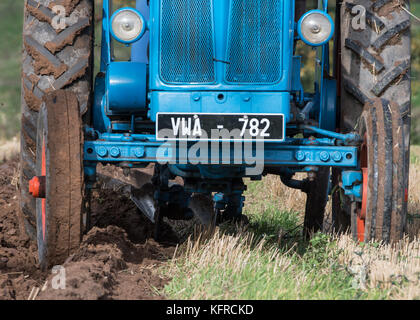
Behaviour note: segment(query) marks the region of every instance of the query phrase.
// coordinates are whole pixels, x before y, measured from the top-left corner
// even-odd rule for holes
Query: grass
[[[297,254],[293,249],[287,252],[270,245],[264,240],[256,242],[251,233],[232,235],[217,233],[200,246],[196,246],[196,242],[189,241],[183,250],[187,258],[173,261],[169,267],[168,274],[175,277],[165,289],[165,293],[171,298],[182,299],[269,299],[342,299],[383,298],[387,297],[387,290],[374,290],[370,292],[365,292],[353,284],[353,276],[338,261],[339,250],[335,249],[337,245],[325,235],[320,234],[313,238],[304,254]]]
[[[160,270],[173,279],[161,292],[169,298],[178,299],[321,299],[420,299],[420,147],[413,147],[409,204],[408,231],[407,237],[395,246],[372,243],[362,245],[356,244],[348,235],[336,236],[318,233],[307,243],[300,238],[305,200],[305,195],[300,192],[288,189],[281,184],[277,177],[268,176],[261,182],[248,182],[247,201],[245,212],[250,218],[250,224],[247,228],[223,226],[212,235],[197,236],[190,239],[178,249],[174,259]]]
[[[13,158],[19,153],[20,147],[19,139],[15,137],[15,138],[12,139],[6,142],[0,143],[0,164]]]
[[[0,39],[0,127],[0,141],[3,139],[9,139],[15,136],[19,130],[20,126],[19,115],[20,117],[20,72],[21,56],[20,58],[23,11],[23,0],[2,0],[0,3],[0,28],[1,32]]]

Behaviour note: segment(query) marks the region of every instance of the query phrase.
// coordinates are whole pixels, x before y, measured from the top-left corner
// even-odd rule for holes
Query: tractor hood
[[[171,90],[240,91],[290,91],[293,39],[294,32],[293,11],[293,2],[284,0],[257,1],[251,0],[158,0],[150,2],[149,22],[150,58],[149,89],[161,91]],[[133,62],[141,53],[140,46],[133,46]]]

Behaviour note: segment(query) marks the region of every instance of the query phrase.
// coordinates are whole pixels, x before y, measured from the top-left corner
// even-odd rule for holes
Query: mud
[[[34,16],[39,20],[45,22],[51,23],[54,16],[54,13],[42,5],[33,1],[28,1],[26,5],[26,8],[29,13]]]
[[[49,75],[53,74],[56,78],[60,76],[65,73],[68,69],[67,65],[61,63],[60,65],[54,66],[52,62],[48,58],[42,54],[34,47],[29,43],[28,43],[25,38],[24,43],[26,50],[30,56],[34,59],[34,69],[37,74],[44,75]]]
[[[385,5],[379,8],[378,12],[379,16],[386,17],[389,19],[393,19],[393,17],[392,13],[395,12],[399,12],[403,9],[401,9],[401,5],[399,0],[395,0],[385,4]],[[403,3],[403,1],[400,2]]]
[[[39,112],[40,107],[41,103],[42,103],[40,99],[39,99],[34,95],[32,91],[29,91],[25,86],[24,89],[24,97],[25,101],[30,109],[36,112]]]
[[[120,181],[122,172],[100,167],[102,177],[92,195],[92,217],[95,227],[84,237],[80,247],[60,268],[43,273],[38,269],[36,245],[21,232],[17,218],[18,200],[17,186],[18,176],[18,157],[0,165],[0,300],[41,299],[153,299],[164,299],[160,292],[169,280],[159,273],[159,265],[172,258],[178,238],[171,228],[165,228],[167,243],[161,244],[152,240],[153,226],[137,209],[124,194],[123,190],[125,183],[121,182],[113,185],[101,179],[107,176],[110,181]],[[148,180],[150,169],[138,174],[143,177],[144,181]],[[63,274],[65,274],[65,282],[61,282]]]
[[[65,9],[68,16],[78,4],[79,4],[80,0],[55,0],[57,1],[52,1],[49,6],[50,10],[51,9],[56,5],[62,5]]]
[[[54,54],[58,51],[61,51],[65,46],[69,45],[73,45],[75,38],[80,35],[85,28],[89,26],[90,26],[90,22],[88,18],[86,18],[85,21],[82,20],[75,25],[70,27],[67,29],[52,41],[46,43],[45,46],[48,50]]]

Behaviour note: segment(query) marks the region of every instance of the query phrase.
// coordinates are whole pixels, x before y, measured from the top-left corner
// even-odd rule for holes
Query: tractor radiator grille
[[[279,81],[281,76],[281,60],[282,4],[283,0],[231,0],[231,20],[229,34],[228,64],[226,72],[226,81],[234,83],[264,83],[271,84]]]
[[[213,33],[212,10],[211,0],[161,0],[161,44],[160,71],[162,79],[169,83],[210,83],[215,82]]]

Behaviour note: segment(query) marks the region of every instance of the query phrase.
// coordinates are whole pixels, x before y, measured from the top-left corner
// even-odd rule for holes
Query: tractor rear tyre
[[[25,7],[23,34],[22,83],[20,177],[20,203],[19,218],[22,229],[32,240],[36,240],[36,218],[35,201],[28,191],[29,180],[35,175],[37,150],[36,145],[37,120],[44,95],[55,90],[63,89],[76,93],[80,113],[84,119],[85,123],[89,123],[90,113],[89,115],[91,96],[93,56],[93,0],[26,0]]]
[[[45,269],[53,265],[60,264],[79,247],[82,235],[82,215],[84,186],[83,157],[83,144],[82,123],[79,111],[77,98],[73,93],[61,90],[53,92],[47,95],[39,113],[37,129],[37,139],[36,176],[29,182],[29,192],[36,198],[37,239],[40,268]]]
[[[337,12],[337,25],[342,26],[337,35],[341,45],[337,46],[336,72],[340,85],[341,100],[339,126],[341,132],[360,130],[358,126],[365,125],[366,137],[361,150],[362,160],[365,144],[372,150],[372,144],[377,143],[378,159],[368,165],[368,205],[377,206],[376,211],[368,206],[364,224],[365,232],[360,232],[361,220],[356,217],[361,211],[341,196],[339,191],[333,193],[332,217],[335,230],[344,231],[349,226],[355,236],[360,240],[396,241],[402,238],[407,208],[406,200],[408,187],[409,167],[411,95],[410,66],[411,62],[410,35],[410,16],[401,6],[408,5],[408,1],[386,0],[379,1],[369,0],[344,0]],[[339,170],[333,170],[333,182],[337,183],[340,179]],[[373,116],[377,117],[378,124],[371,124]],[[375,172],[380,175],[374,179],[371,172]],[[376,194],[378,198],[374,201],[370,198]],[[372,110],[376,110],[376,114],[371,114]],[[378,167],[373,169],[372,165]],[[375,185],[378,190],[374,190]]]

